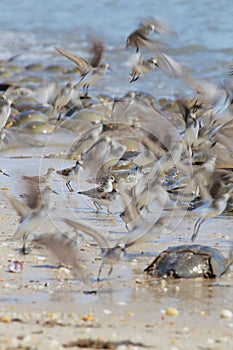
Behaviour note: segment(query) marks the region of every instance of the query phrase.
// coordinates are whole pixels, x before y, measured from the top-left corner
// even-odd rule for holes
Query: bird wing
[[[175,60],[166,54],[161,52],[160,52],[157,58],[157,63],[158,65],[167,75],[172,77],[181,78],[183,71],[183,69],[181,65]]]
[[[101,123],[96,126],[92,127],[82,134],[72,145],[70,149],[69,154],[70,157],[79,152],[82,153],[86,152],[91,148],[98,138],[101,133],[103,129],[103,124]],[[85,149],[83,149],[84,145],[86,146]]]
[[[211,110],[213,114],[219,114],[225,112],[229,107],[231,103],[232,99],[232,88],[228,82],[217,84],[206,80],[202,80],[197,82],[192,78],[188,77],[187,83],[191,86],[191,88],[197,92],[197,100],[196,104],[207,110]]]
[[[144,29],[145,31],[150,30],[158,34],[165,35],[173,35],[175,34],[174,30],[170,27],[168,23],[159,19],[158,19],[151,17],[147,17],[142,20],[139,26],[142,30]]]
[[[70,219],[63,218],[62,220],[69,225],[75,229],[81,231],[95,239],[99,246],[101,250],[102,251],[108,249],[109,249],[109,245],[106,239],[97,231],[92,229],[92,228],[81,223]]]
[[[137,30],[131,34],[129,36],[127,39],[127,47],[129,46],[142,47],[140,46],[145,47],[152,50],[156,52],[163,52],[167,50],[168,46],[167,44],[159,42],[149,38],[144,32],[144,30],[139,29]]]
[[[126,63],[126,66],[130,67],[131,69],[135,68],[136,70],[139,66],[140,67],[142,60],[142,54],[139,52],[135,52],[137,53],[132,54]]]
[[[120,187],[120,189],[121,197],[125,207],[124,206],[123,216],[125,217],[124,221],[128,224],[130,223],[134,230],[137,226],[141,226],[146,223],[145,222],[144,218],[141,216],[140,212],[137,207],[136,204],[137,199],[135,193],[135,187],[130,191],[131,195],[130,197],[127,195],[124,189]]]
[[[21,217],[21,221],[29,214],[30,210],[30,209],[26,203],[21,200],[20,200],[13,196],[9,193],[4,193],[2,192],[4,196],[8,199],[12,206],[15,210],[20,216]]]
[[[62,55],[73,62],[78,66],[78,70],[79,69],[82,76],[86,74],[91,70],[93,69],[93,68],[90,63],[86,60],[69,52],[65,50],[60,48],[56,48],[57,51]]]
[[[73,238],[68,235],[61,233],[43,233],[42,235],[36,236],[32,239],[32,242],[47,249],[48,250],[59,260],[63,262],[64,264],[69,265],[76,269],[80,269],[80,267],[77,261],[77,243],[76,239]]]
[[[103,41],[100,40],[96,41],[98,40],[94,41],[90,49],[90,53],[94,54],[90,61],[91,66],[94,67],[98,67],[103,57],[105,48],[104,45]]]
[[[168,219],[164,218],[159,218],[157,222],[153,223],[152,225],[146,224],[137,227],[123,237],[120,242],[119,246],[123,245],[126,249],[127,248],[140,242],[147,242],[155,239],[162,231],[166,225],[168,221]]]
[[[65,168],[61,170],[57,170],[57,174],[65,176],[69,176],[69,175],[72,171],[72,167],[68,167],[70,168]]]
[[[38,183],[35,183],[25,182],[25,192],[24,197],[26,201],[27,206],[32,209],[38,208],[41,205],[42,201],[41,193],[39,186],[38,186],[40,182],[38,178]]]
[[[188,118],[190,114],[190,110],[183,100],[179,99],[177,100],[176,100],[179,110],[186,124]]]

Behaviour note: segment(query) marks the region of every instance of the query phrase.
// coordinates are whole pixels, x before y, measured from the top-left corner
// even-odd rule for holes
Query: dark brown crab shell
[[[165,278],[169,277],[178,278],[195,278],[199,277],[208,278],[214,278],[219,277],[225,273],[229,267],[229,260],[223,256],[219,250],[206,246],[196,244],[192,245],[185,245],[170,247],[159,254],[149,265],[144,271],[146,273],[152,277],[161,277]]]

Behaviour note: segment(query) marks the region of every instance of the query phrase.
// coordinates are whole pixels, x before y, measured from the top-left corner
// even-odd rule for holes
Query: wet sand
[[[3,196],[0,203],[1,228],[0,241],[1,250],[0,265],[0,349],[119,349],[142,349],[146,348],[157,349],[231,349],[233,345],[233,319],[221,317],[221,312],[225,309],[232,311],[233,283],[233,270],[219,279],[209,280],[183,280],[165,281],[148,279],[143,273],[144,269],[157,253],[170,246],[189,243],[195,218],[174,216],[172,223],[172,230],[155,238],[155,242],[142,244],[129,249],[124,259],[114,266],[112,274],[108,276],[109,266],[104,266],[101,277],[101,281],[97,282],[96,278],[100,264],[100,249],[88,239],[81,240],[78,255],[82,269],[84,280],[80,276],[74,277],[66,267],[58,268],[57,261],[47,251],[33,247],[29,255],[23,256],[17,251],[22,243],[9,241],[17,227],[19,218]],[[76,192],[81,187],[92,187],[84,180],[72,183],[75,193],[68,193],[64,180],[58,177],[51,183],[59,193],[59,201],[55,197],[56,204],[48,223],[41,226],[37,232],[43,232],[60,229],[69,230],[56,219],[60,216],[80,220],[102,232],[112,244],[127,232],[117,213],[109,215],[104,211],[96,215],[92,201],[81,198]],[[57,159],[42,159],[36,157],[36,150],[19,150],[10,153],[1,160],[11,177],[1,176],[1,188],[15,194],[21,192],[22,174],[33,175],[45,173],[49,166],[54,166],[59,169],[74,162]],[[229,250],[229,240],[232,234],[232,216],[222,215],[203,224],[197,242],[219,248],[225,256]],[[23,270],[19,273],[11,273],[8,269],[9,261],[24,261]],[[174,308],[176,316],[166,314],[167,308]],[[152,205],[150,216],[152,220],[156,209]],[[118,208],[113,206],[113,212],[117,212]]]

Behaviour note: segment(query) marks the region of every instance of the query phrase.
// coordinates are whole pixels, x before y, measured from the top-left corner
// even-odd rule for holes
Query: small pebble
[[[178,316],[179,315],[179,311],[177,309],[170,307],[171,308],[167,308],[166,311],[166,315],[169,316]]]
[[[21,345],[24,347],[26,347],[31,343],[32,339],[32,335],[31,334],[27,334],[29,335],[24,336],[21,342]]]
[[[123,345],[118,345],[116,348],[116,350],[127,350],[128,348],[128,346],[121,344]]]
[[[220,316],[223,318],[231,319],[233,316],[233,315],[232,311],[225,309],[224,308],[221,312]]]
[[[136,265],[138,263],[137,259],[132,259],[131,261],[131,265]]]
[[[5,323],[10,323],[11,321],[11,319],[7,316],[4,316],[0,317],[0,322]]]
[[[107,309],[105,309],[104,308],[103,313],[107,315],[112,314],[112,311]]]
[[[43,256],[35,256],[35,259],[39,261],[44,261],[47,259]]]
[[[183,328],[183,332],[186,333],[190,332],[189,331],[189,326],[188,328],[187,326]]]
[[[216,346],[214,339],[210,338],[209,337],[206,341],[207,347],[206,349],[210,350],[215,348],[215,344]]]
[[[166,310],[165,309],[161,309],[160,311],[161,315],[165,315],[166,314]]]

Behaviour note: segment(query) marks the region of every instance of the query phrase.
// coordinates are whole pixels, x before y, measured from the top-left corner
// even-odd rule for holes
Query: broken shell
[[[12,272],[17,273],[22,271],[24,262],[17,261],[13,261],[9,263],[8,268],[10,272]]]
[[[11,319],[7,316],[4,316],[0,317],[0,322],[5,323],[10,323],[11,321]]]
[[[87,316],[83,316],[82,319],[83,321],[88,322],[94,322],[95,320],[94,316],[90,311]]]

